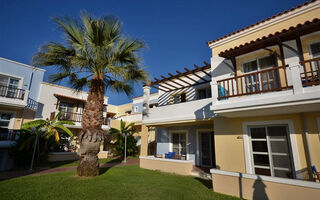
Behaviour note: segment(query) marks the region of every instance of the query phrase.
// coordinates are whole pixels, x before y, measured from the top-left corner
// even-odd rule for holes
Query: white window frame
[[[264,55],[262,56],[257,57],[254,59],[252,59],[244,61],[241,63],[241,67],[242,73],[243,75],[255,72],[257,72],[261,70],[260,67],[259,59],[265,58],[271,56],[269,55]],[[257,70],[256,70],[249,72],[244,72],[244,64],[245,64],[253,61],[256,61],[257,63]],[[277,58],[275,58],[276,60],[276,66],[272,66],[274,67],[277,67],[278,66],[278,62]],[[271,67],[267,67],[269,68],[264,68],[266,69],[273,68]]]
[[[182,133],[186,135],[186,160],[189,160],[189,151],[188,136],[188,130],[170,130],[169,133],[169,151],[172,152],[173,150],[172,135],[173,134]]]
[[[243,122],[242,126],[243,130],[244,149],[245,157],[246,169],[246,173],[253,174],[254,174],[254,172],[252,160],[252,150],[249,148],[251,147],[250,142],[249,127],[256,126],[277,125],[287,125],[289,133],[288,131],[290,145],[289,147],[291,151],[292,155],[292,160],[295,172],[295,176],[294,177],[298,179],[302,179],[302,169],[300,165],[300,159],[298,149],[297,147],[296,136],[294,129],[294,125],[292,120],[272,120],[268,121],[259,121]]]
[[[18,89],[22,89],[22,87],[24,79],[23,77],[10,74],[4,73],[1,72],[0,75],[1,75],[14,78],[19,79]],[[8,86],[9,83],[8,82],[6,86]]]
[[[0,114],[4,113],[7,114],[12,114],[12,117],[11,117],[9,122],[8,129],[13,129],[14,127],[14,125],[16,117],[15,118],[16,114],[17,113],[10,111],[2,110],[1,109]]]
[[[315,58],[320,57],[320,53],[318,56],[314,57],[314,55],[312,53],[311,49],[311,45],[318,43],[320,43],[320,40],[316,40],[311,42],[308,44],[308,47],[309,55],[311,59]]]

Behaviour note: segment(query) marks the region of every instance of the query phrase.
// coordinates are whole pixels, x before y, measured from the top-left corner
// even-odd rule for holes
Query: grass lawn
[[[51,174],[26,176],[3,181],[0,181],[0,199],[11,200],[44,200],[57,199],[61,200],[66,199],[70,200],[81,199],[85,200],[102,199],[136,199],[140,200],[159,199],[208,199],[225,200],[238,199],[238,198],[227,196],[220,194],[214,193],[211,188],[211,181],[201,179],[192,177],[187,177],[158,172],[149,170],[141,169],[137,166],[123,166],[101,169],[101,174],[99,177],[87,178],[80,178],[75,176],[75,172],[64,172]]]
[[[49,167],[52,168],[60,167],[58,168],[65,167],[77,166],[78,162],[78,160],[74,160],[76,161],[66,161],[52,162],[48,162],[41,165],[44,166]],[[104,159],[99,159],[99,163],[102,164],[108,163],[121,162],[122,160],[114,158],[108,158]]]

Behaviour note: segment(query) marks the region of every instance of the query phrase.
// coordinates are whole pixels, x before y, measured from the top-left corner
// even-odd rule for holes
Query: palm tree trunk
[[[78,176],[95,176],[99,175],[99,165],[98,158],[97,154],[99,153],[100,145],[103,140],[104,136],[103,131],[101,127],[103,123],[103,114],[104,92],[104,86],[103,77],[96,76],[92,79],[87,100],[84,109],[82,116],[82,130],[80,134],[79,140],[80,144],[80,159],[78,163],[77,172]]]

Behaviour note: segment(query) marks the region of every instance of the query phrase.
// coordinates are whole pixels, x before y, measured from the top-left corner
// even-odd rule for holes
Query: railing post
[[[299,94],[303,92],[303,89],[301,77],[301,69],[302,67],[299,62],[292,62],[291,64],[290,62],[288,69],[289,67],[292,82],[294,94]]]
[[[210,82],[211,88],[212,99],[213,103],[214,103],[218,101],[218,93],[219,95],[218,90],[218,85],[216,80],[213,80]]]
[[[27,104],[28,97],[29,95],[29,91],[27,90],[25,90],[23,95],[22,100]],[[22,91],[22,90],[21,89],[21,91]]]

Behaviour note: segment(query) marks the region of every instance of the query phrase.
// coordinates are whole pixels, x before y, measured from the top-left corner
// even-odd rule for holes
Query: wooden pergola
[[[168,77],[161,75],[162,79],[154,78],[154,81],[144,84],[159,90],[166,92],[169,92],[177,90],[179,90],[193,86],[194,86],[207,83],[211,81],[211,73],[207,71],[211,69],[211,65],[209,63],[205,62],[204,63],[205,65],[201,67],[194,65],[194,69],[183,68],[186,71],[182,72],[176,70],[177,75],[174,75],[170,73],[168,73]],[[195,79],[195,78],[191,76],[195,76],[199,79]],[[210,77],[207,80],[206,77]],[[185,80],[188,79],[188,81]]]

